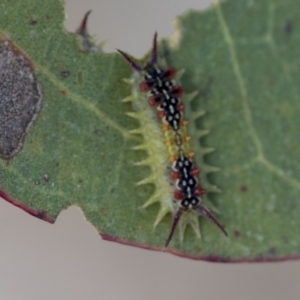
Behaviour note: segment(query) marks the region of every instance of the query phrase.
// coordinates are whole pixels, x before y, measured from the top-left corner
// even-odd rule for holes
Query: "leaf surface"
[[[182,245],[176,235],[167,251],[191,258],[221,261],[252,261],[289,259],[298,257],[300,249],[300,180],[300,141],[298,133],[300,126],[300,108],[298,80],[299,76],[299,31],[296,25],[300,11],[300,4],[295,1],[271,1],[229,0],[216,4],[206,12],[191,11],[178,18],[174,37],[163,41],[167,62],[178,69],[186,69],[181,81],[186,92],[198,90],[199,94],[187,108],[192,145],[200,169],[202,162],[220,168],[219,172],[203,173],[202,178],[204,183],[215,185],[221,189],[222,193],[209,193],[205,201],[213,203],[220,211],[219,218],[229,232],[229,238],[224,237],[210,222],[200,218],[202,240],[196,238],[189,227]],[[131,70],[118,54],[82,53],[77,38],[64,30],[64,15],[61,1],[43,1],[43,7],[30,0],[14,1],[14,6],[9,0],[1,2],[0,27],[2,39],[10,39],[32,62],[43,91],[42,109],[25,139],[23,149],[10,161],[0,160],[1,188],[3,197],[42,219],[54,221],[61,210],[73,204],[81,207],[88,221],[94,225],[104,238],[151,249],[162,249],[171,224],[170,214],[153,231],[153,225],[159,206],[153,205],[142,210],[138,208],[154,193],[151,185],[137,186],[134,184],[149,175],[149,169],[135,166],[134,162],[145,158],[145,153],[131,150],[139,141],[128,134],[128,130],[137,128],[139,124],[124,113],[133,110],[129,103],[121,103],[122,99],[130,94],[130,89],[121,79],[131,77]],[[203,156],[202,149],[212,146],[216,151]],[[208,135],[201,137],[202,130],[210,130]],[[201,111],[207,112],[200,118]]]

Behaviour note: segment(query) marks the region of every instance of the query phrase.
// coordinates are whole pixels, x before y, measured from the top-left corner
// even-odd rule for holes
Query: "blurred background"
[[[111,300],[120,299],[124,300],[133,299],[151,300],[155,299],[174,300],[184,299],[227,300],[231,299],[258,300],[300,299],[300,261],[273,263],[227,264],[211,263],[180,258],[166,253],[154,252],[103,241],[91,225],[87,222],[79,209],[74,206],[62,212],[54,225],[39,220],[0,199],[0,300],[51,300],[56,299],[89,300],[100,299]],[[75,31],[86,11],[93,9],[88,25],[90,34],[96,35],[99,42],[107,40],[105,51],[111,52],[119,48],[140,58],[149,49],[153,34],[156,29],[161,37],[166,37],[173,33],[172,23],[175,17],[191,9],[203,9],[209,7],[212,1],[204,0],[122,0],[66,0],[67,26],[67,31]]]

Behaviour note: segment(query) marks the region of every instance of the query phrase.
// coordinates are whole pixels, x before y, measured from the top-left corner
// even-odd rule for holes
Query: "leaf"
[[[174,36],[160,44],[169,65],[186,70],[181,81],[186,92],[198,90],[200,94],[186,108],[193,149],[196,153],[196,162],[204,171],[202,175],[203,185],[218,186],[222,193],[210,192],[205,201],[213,203],[221,213],[217,215],[229,233],[229,238],[224,237],[210,222],[200,218],[202,240],[197,239],[191,229],[187,229],[182,245],[176,235],[167,251],[186,257],[218,261],[256,261],[289,259],[299,257],[300,243],[300,222],[299,218],[300,174],[300,142],[298,135],[300,108],[298,98],[298,29],[296,25],[300,7],[296,1],[269,1],[229,0],[215,5],[205,12],[190,11],[178,19]],[[8,38],[29,57],[35,67],[36,76],[42,87],[43,93],[42,107],[35,122],[25,138],[23,149],[10,161],[0,160],[1,196],[42,219],[54,221],[61,210],[71,205],[79,205],[88,219],[98,230],[103,238],[150,249],[162,249],[171,224],[171,215],[166,216],[153,231],[153,224],[160,206],[152,205],[144,209],[139,209],[154,192],[153,185],[136,186],[135,183],[149,175],[149,169],[135,166],[134,162],[147,158],[144,152],[131,150],[140,142],[127,132],[140,126],[137,121],[125,115],[125,111],[134,111],[130,103],[121,103],[122,99],[131,93],[130,88],[121,79],[131,77],[131,71],[119,54],[87,53],[80,51],[77,39],[63,29],[64,17],[60,1],[47,1],[41,6],[28,0],[14,1],[14,6],[8,0],[1,3],[0,26],[2,39]],[[210,172],[209,165],[220,168],[220,172]],[[214,152],[204,154],[206,148],[215,148]],[[206,130],[210,131],[206,136],[201,135]]]

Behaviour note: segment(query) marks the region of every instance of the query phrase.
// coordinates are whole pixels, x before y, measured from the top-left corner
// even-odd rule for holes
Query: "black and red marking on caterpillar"
[[[198,177],[200,171],[196,166],[193,160],[193,154],[189,149],[188,143],[190,139],[186,132],[187,121],[183,119],[184,105],[180,99],[184,91],[183,87],[178,84],[175,79],[176,74],[176,70],[172,67],[165,69],[158,64],[157,39],[157,35],[155,32],[150,60],[143,66],[136,62],[121,50],[118,50],[135,71],[141,74],[143,78],[139,85],[141,91],[148,94],[148,101],[150,106],[157,110],[158,117],[160,118],[163,126],[163,130],[169,132],[166,135],[167,143],[172,150],[170,151],[171,155],[170,160],[173,171],[171,177],[174,182],[174,198],[177,204],[170,232],[164,247],[167,247],[183,214],[192,210],[211,221],[227,236],[227,233],[225,229],[206,207],[201,204],[202,198],[206,191],[201,186]]]

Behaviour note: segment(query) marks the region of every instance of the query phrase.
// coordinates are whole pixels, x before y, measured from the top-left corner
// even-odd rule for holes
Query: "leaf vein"
[[[44,74],[50,78],[59,89],[64,90],[66,91],[69,96],[70,99],[77,103],[81,105],[86,109],[92,112],[103,122],[104,122],[122,134],[125,139],[129,139],[130,135],[127,130],[125,130],[99,109],[98,109],[96,105],[86,99],[75,93],[73,93],[64,85],[46,68],[42,66],[38,65],[37,64],[37,68]]]
[[[230,33],[226,22],[223,15],[221,7],[219,1],[214,2],[214,6],[224,39],[228,47],[229,53],[233,68],[234,73],[237,79],[238,84],[241,92],[242,98],[242,104],[245,116],[246,122],[250,130],[250,133],[252,137],[257,150],[257,156],[256,158],[258,162],[262,163],[265,167],[295,188],[300,189],[300,182],[289,176],[282,170],[273,164],[265,158],[261,144],[258,136],[254,128],[252,118],[250,107],[249,108],[247,97],[247,91],[244,79],[243,78],[238,60],[234,42],[232,37]],[[270,45],[273,45],[272,50],[276,51],[275,50],[275,46],[272,41],[272,36],[270,32],[273,21],[269,19],[269,26],[267,35],[268,39]],[[270,6],[271,11],[270,12],[269,18],[272,17],[272,12],[273,6]],[[286,76],[290,75],[285,72]],[[283,68],[284,70],[287,68]]]

